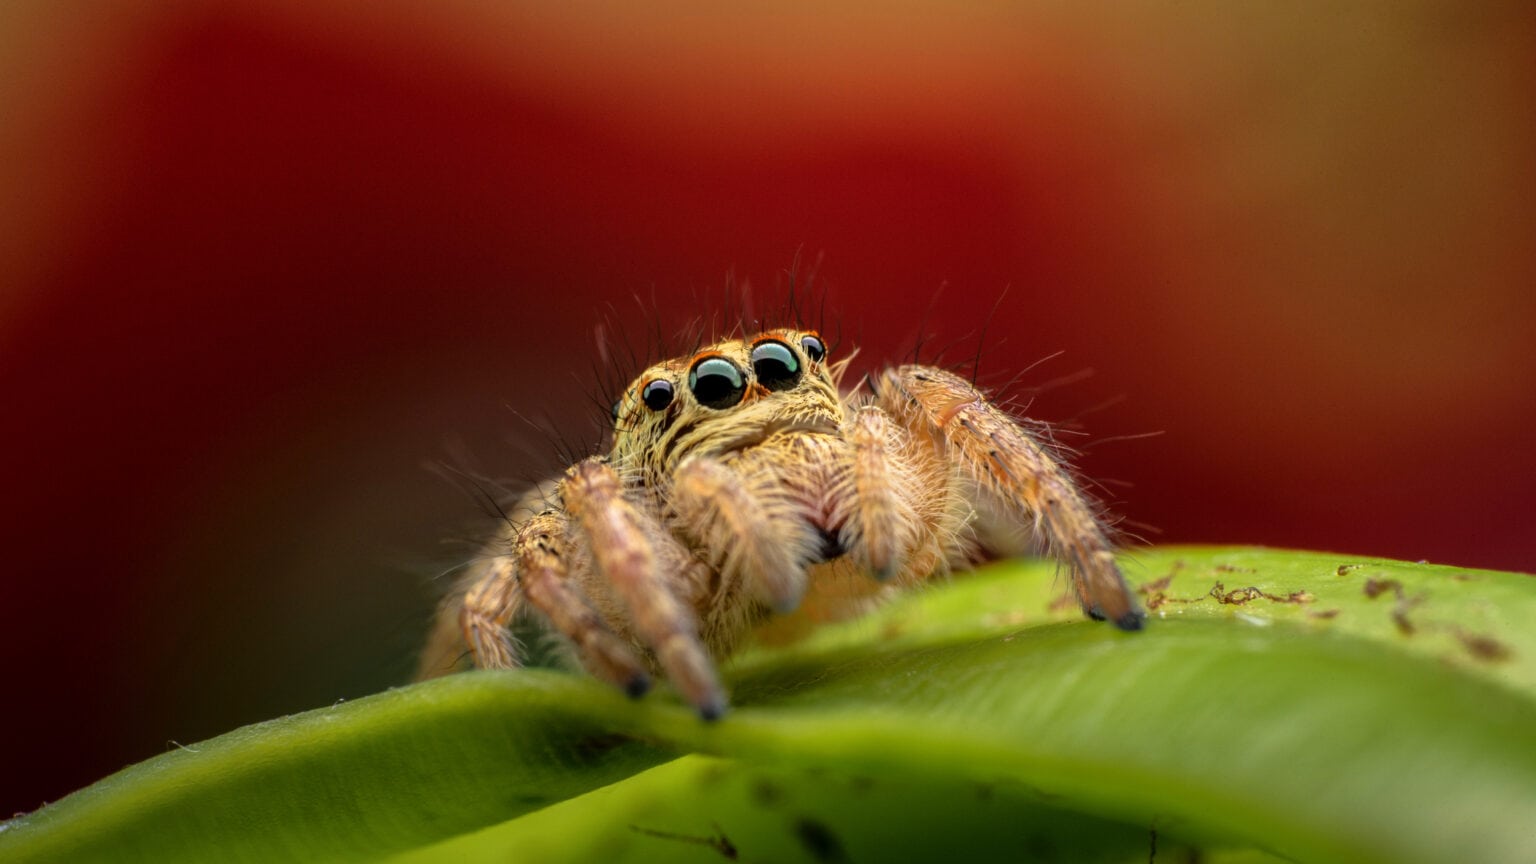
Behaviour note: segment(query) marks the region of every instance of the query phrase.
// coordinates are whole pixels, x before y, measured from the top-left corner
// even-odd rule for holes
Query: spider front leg
[[[806,587],[805,566],[819,546],[819,538],[803,517],[803,504],[794,498],[783,477],[782,462],[776,462],[770,454],[761,452],[741,457],[729,465],[709,456],[691,456],[676,470],[671,491],[671,507],[684,533],[708,551],[711,564],[720,575],[722,585],[715,591],[717,600],[731,605],[743,590],[782,614],[797,607]]]
[[[926,366],[908,365],[885,371],[876,386],[878,404],[918,434],[927,433],[951,461],[956,462],[983,492],[1020,519],[1030,521],[1050,552],[1067,566],[1078,603],[1091,618],[1112,620],[1122,630],[1139,630],[1144,620],[1117,565],[1103,525],[1066,470],[1051,457],[1046,447],[965,379],[944,370]]]
[[[888,581],[904,570],[909,558],[922,544],[919,527],[927,521],[937,521],[930,495],[924,491],[904,434],[890,421],[888,413],[867,405],[855,411],[843,432],[852,452],[847,471],[840,473],[838,485],[831,490],[834,504],[833,522],[842,526],[840,541],[860,567],[882,581]]]
[[[518,533],[516,544],[522,588],[529,602],[546,616],[554,627],[574,644],[584,667],[595,676],[619,687],[634,698],[642,695],[649,687],[649,677],[628,644],[614,633],[581,590],[570,578],[567,562],[569,558],[568,521],[564,514],[550,509],[531,519]]]
[[[511,632],[511,624],[517,613],[523,598],[520,588],[515,559],[502,555],[491,559],[485,575],[475,582],[465,593],[458,617],[465,644],[469,647],[474,664],[478,668],[513,668],[522,665]]]
[[[722,715],[727,702],[712,661],[700,639],[694,611],[678,597],[682,580],[694,569],[692,557],[656,519],[646,514],[624,495],[624,484],[616,469],[596,457],[574,465],[561,487],[567,511],[588,549],[596,575],[607,583],[626,606],[636,639],[651,651],[675,688],[706,719],[715,719]]]
[[[513,554],[491,558],[484,574],[466,590],[458,621],[476,667],[490,669],[515,668],[523,664],[509,628],[525,601],[544,615],[555,629],[571,640],[584,667],[596,677],[609,682],[636,696],[646,691],[650,680],[628,644],[612,631],[569,575],[568,520],[559,511],[547,510],[526,521],[512,537]]]

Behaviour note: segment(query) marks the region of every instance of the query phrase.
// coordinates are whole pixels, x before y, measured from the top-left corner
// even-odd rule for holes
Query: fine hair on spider
[[[745,285],[736,325],[722,331],[719,320],[690,322],[679,345],[656,328],[644,357],[627,338],[615,344],[600,327],[599,370],[632,366],[604,411],[610,432],[603,452],[563,453],[564,472],[542,480],[504,511],[501,528],[446,601],[421,668],[424,676],[446,671],[463,652],[479,668],[514,668],[529,661],[527,646],[514,635],[520,624],[554,634],[576,666],[636,697],[661,676],[706,720],[722,716],[729,702],[716,668],[755,629],[781,615],[808,624],[857,615],[896,592],[1006,553],[1025,538],[1058,560],[1084,613],[1127,630],[1141,629],[1143,617],[1117,565],[1110,532],[1095,500],[1086,494],[1046,427],[1015,416],[976,385],[984,323],[968,375],[919,361],[922,331],[911,361],[869,372],[853,387],[844,381],[855,352],[843,352],[803,315],[792,269],[788,303],[771,318],[757,318]]]

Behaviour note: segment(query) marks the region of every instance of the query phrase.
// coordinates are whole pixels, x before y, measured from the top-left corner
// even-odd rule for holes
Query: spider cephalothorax
[[[968,381],[936,366],[904,365],[868,377],[859,392],[842,394],[839,383],[847,362],[829,364],[825,345],[815,332],[781,329],[721,342],[645,369],[614,406],[613,445],[608,455],[588,458],[523,499],[487,560],[477,564],[446,608],[440,633],[467,646],[476,666],[499,668],[521,664],[510,627],[520,614],[538,618],[567,640],[589,672],[638,696],[658,671],[707,719],[720,715],[727,703],[714,666],[764,617],[805,605],[817,619],[854,615],[888,590],[971,565],[995,552],[983,538],[1027,531],[1063,563],[1083,610],[1133,631],[1143,620],[1117,567],[1105,530],[1090,503],[1045,445]]]
[[[642,471],[646,485],[661,487],[688,455],[717,456],[757,445],[778,434],[799,431],[835,433],[843,422],[845,410],[832,370],[823,362],[827,351],[817,334],[781,330],[713,345],[689,357],[666,361],[646,370],[616,405],[614,442],[609,463]]]

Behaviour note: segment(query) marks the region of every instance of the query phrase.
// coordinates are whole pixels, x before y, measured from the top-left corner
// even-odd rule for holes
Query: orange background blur
[[[0,641],[9,674],[0,748],[0,813],[32,808],[135,760],[260,719],[363,695],[405,680],[434,598],[430,579],[480,512],[472,495],[423,466],[469,462],[498,477],[533,476],[559,467],[552,448],[519,414],[585,439],[591,429],[595,325],[676,326],[722,296],[729,271],[768,306],[798,251],[829,292],[827,321],[868,365],[902,356],[926,330],[938,346],[988,328],[981,380],[995,383],[1060,350],[1014,385],[1041,420],[1082,419],[1083,464],[1135,531],[1155,540],[1263,543],[1536,571],[1536,98],[1536,14],[1527,2],[1082,3],[953,4],[934,1],[786,9],[780,3],[508,4],[177,3],[6,3],[0,19],[0,372],[5,583]]]

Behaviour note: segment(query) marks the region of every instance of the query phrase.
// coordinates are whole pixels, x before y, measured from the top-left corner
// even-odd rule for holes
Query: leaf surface
[[[149,760],[0,828],[0,859],[11,861],[314,861],[641,860],[661,853],[682,860],[876,860],[900,854],[915,858],[1146,861],[1152,844],[1169,857],[1183,844],[1222,851],[1207,860],[1265,860],[1269,853],[1300,861],[1536,861],[1536,627],[1536,581],[1531,576],[1273,550],[1175,548],[1142,551],[1124,562],[1151,618],[1145,631],[1130,635],[1078,619],[1049,565],[1009,563],[918,592],[861,620],[827,628],[791,648],[747,652],[727,670],[735,708],[721,723],[703,724],[664,692],[633,703],[586,678],[536,670],[458,675],[260,724]]]

